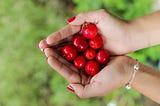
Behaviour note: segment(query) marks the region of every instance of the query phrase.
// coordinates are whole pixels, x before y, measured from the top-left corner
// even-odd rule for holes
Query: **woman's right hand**
[[[99,31],[99,32],[102,36],[104,41],[104,47],[110,51],[112,53],[110,54],[118,55],[125,54],[132,51],[132,49],[131,38],[127,32],[129,27],[127,26],[129,26],[128,22],[116,17],[109,13],[104,10],[96,10],[98,11],[93,11],[85,12],[78,14],[75,19],[71,22],[67,22],[70,24],[68,25],[62,29],[58,30],[60,31],[55,32],[47,37],[47,38],[41,41],[39,45],[40,49],[43,50],[46,48],[53,46],[63,39],[73,35],[74,34],[80,31],[81,26],[84,22],[93,23],[98,27]]]

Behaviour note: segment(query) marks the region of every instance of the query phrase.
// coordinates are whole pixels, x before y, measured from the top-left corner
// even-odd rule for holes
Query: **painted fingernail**
[[[46,57],[46,61],[48,61],[48,57]]]
[[[75,92],[74,88],[70,85],[68,85],[67,88],[69,91],[74,92]]]
[[[75,17],[68,18],[67,21],[69,23],[75,20],[76,17],[74,16]]]

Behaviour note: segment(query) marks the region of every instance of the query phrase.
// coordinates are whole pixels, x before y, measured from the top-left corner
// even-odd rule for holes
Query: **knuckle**
[[[68,32],[70,33],[74,33],[75,29],[75,26],[69,25],[68,28],[69,26]]]
[[[56,31],[58,32],[55,32],[48,36],[46,41],[47,41],[48,44],[52,44],[54,40],[55,41],[59,40],[62,36],[61,34],[63,33],[60,31]]]
[[[72,71],[72,73],[70,73],[70,75],[68,79],[69,82],[72,83],[78,83],[76,82],[81,83],[77,81],[75,77],[75,75]]]

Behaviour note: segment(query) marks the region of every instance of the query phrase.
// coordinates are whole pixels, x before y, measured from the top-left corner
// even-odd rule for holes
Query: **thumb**
[[[101,15],[100,14],[99,16],[100,12],[99,10],[95,11],[92,11],[79,13],[76,17],[73,18],[75,19],[70,22],[68,22],[69,24],[74,25],[81,25],[86,22],[97,24],[98,24],[98,23],[100,20],[101,19]]]
[[[97,92],[95,91],[98,91],[98,87],[97,87],[93,84],[89,84],[84,86],[81,84],[72,84],[68,85],[72,88],[72,91],[73,89],[75,94],[76,94],[81,98],[87,98],[97,96]]]

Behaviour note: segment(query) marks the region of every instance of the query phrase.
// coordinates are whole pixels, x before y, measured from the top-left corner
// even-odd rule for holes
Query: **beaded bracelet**
[[[139,69],[139,64],[138,60],[136,60],[137,62],[135,66],[134,64],[134,68],[133,66],[134,70],[133,73],[129,81],[125,86],[125,88],[129,90],[130,89],[132,88],[131,85],[134,79],[136,74]]]

